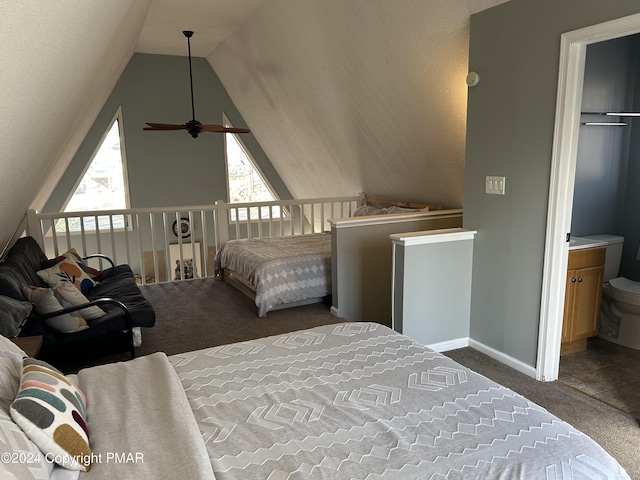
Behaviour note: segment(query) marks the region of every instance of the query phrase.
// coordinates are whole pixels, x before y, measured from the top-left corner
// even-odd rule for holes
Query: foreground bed
[[[80,479],[113,478],[321,479],[490,479],[629,478],[617,462],[588,437],[521,396],[377,323],[344,323],[172,356],[156,354],[127,362],[81,370],[76,380],[86,396],[92,455],[98,456],[88,473],[80,473]],[[109,453],[132,454],[121,462],[107,461]],[[14,451],[20,443],[14,440],[4,451]],[[10,429],[9,421],[2,423],[3,432]],[[15,466],[5,462],[0,468]]]

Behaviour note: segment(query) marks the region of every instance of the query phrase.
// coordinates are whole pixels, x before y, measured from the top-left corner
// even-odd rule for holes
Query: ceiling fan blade
[[[152,123],[146,123],[147,127],[143,128],[143,130],[178,130],[185,129],[188,127],[185,125],[172,124]]]
[[[234,134],[250,133],[249,129],[242,128],[228,127],[224,127],[220,125],[202,125],[202,130],[205,131],[219,133],[236,133]]]

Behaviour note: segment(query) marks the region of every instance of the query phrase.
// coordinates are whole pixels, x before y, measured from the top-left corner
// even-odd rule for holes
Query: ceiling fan
[[[194,31],[182,31],[187,39],[188,47],[190,83],[191,93],[192,120],[184,124],[146,123],[147,127],[142,130],[157,131],[186,130],[194,139],[202,132],[229,133],[234,133],[239,134],[246,133],[250,133],[249,129],[242,128],[226,127],[219,125],[209,125],[203,124],[195,119],[195,115],[192,72],[191,57],[190,39],[193,35]]]

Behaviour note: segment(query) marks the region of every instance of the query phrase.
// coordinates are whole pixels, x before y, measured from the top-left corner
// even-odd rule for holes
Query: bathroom
[[[640,118],[631,116],[613,116],[596,114],[607,112],[640,112],[640,35],[630,36],[589,45],[586,58],[581,120],[575,178],[571,231],[571,237],[588,237],[599,234],[616,235],[624,238],[619,275],[640,283],[640,193]],[[612,328],[610,323],[602,322],[600,336],[604,336],[604,327]],[[588,124],[606,123],[625,123],[621,126]]]

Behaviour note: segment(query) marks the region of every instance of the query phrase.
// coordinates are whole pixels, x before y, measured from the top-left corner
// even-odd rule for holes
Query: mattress
[[[616,461],[587,436],[520,395],[379,324],[354,322],[326,326],[173,356],[169,359],[178,375],[200,429],[217,479],[395,479],[468,479],[491,478],[527,479],[596,478],[629,478]]]
[[[259,316],[265,316],[268,311],[279,305],[315,298],[323,297],[331,293],[331,235],[327,233],[274,237],[262,237],[250,239],[232,240],[222,245],[215,258],[215,269],[216,273],[222,269],[230,269],[241,275],[252,283],[255,289],[255,300]]]
[[[48,422],[29,427],[30,437],[13,421],[8,409],[18,393],[24,353],[8,340],[0,336],[0,449],[3,453],[0,478],[79,479],[130,478],[156,480],[183,478],[208,480],[285,479],[605,479],[630,479],[620,465],[589,437],[518,394],[381,325],[373,323],[341,323],[171,356],[158,353],[128,361],[88,368],[69,378],[85,394],[86,416],[68,404],[76,423],[86,418],[92,451],[89,460],[83,445],[65,443],[65,451],[71,456],[79,452],[92,467],[85,473],[56,466],[50,477],[51,462],[64,457],[51,443],[41,444]],[[71,397],[52,387],[61,377],[40,367],[37,381],[30,381],[25,390],[41,390],[30,399],[50,413]],[[72,424],[60,417],[57,430]],[[33,441],[38,441],[48,454],[44,456]]]

